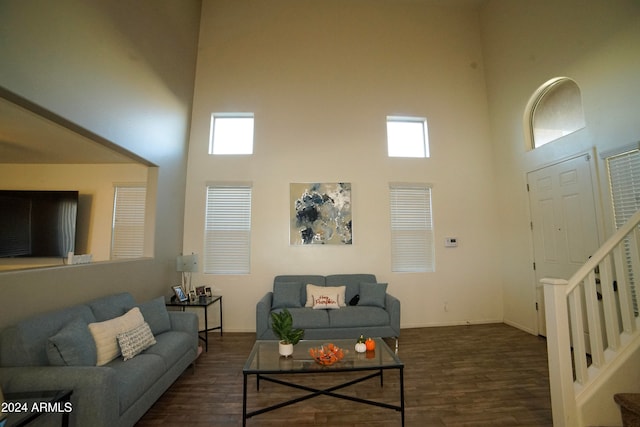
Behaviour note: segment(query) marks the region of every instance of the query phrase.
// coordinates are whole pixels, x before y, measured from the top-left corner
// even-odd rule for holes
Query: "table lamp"
[[[176,258],[176,271],[181,272],[182,274],[182,284],[183,288],[188,295],[191,290],[191,274],[194,272],[198,272],[198,255],[193,253],[190,255],[181,255]]]

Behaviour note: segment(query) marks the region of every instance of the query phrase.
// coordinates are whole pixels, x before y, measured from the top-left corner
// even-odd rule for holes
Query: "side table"
[[[204,321],[205,325],[204,330],[199,330],[199,338],[205,342],[205,351],[208,351],[208,332],[215,330],[220,330],[221,337],[223,333],[222,322],[222,295],[215,295],[211,297],[199,298],[192,302],[189,301],[185,302],[169,301],[164,304],[168,307],[180,307],[184,312],[187,307],[202,308],[204,312]],[[219,303],[219,326],[209,327],[208,322],[208,307],[217,302]]]

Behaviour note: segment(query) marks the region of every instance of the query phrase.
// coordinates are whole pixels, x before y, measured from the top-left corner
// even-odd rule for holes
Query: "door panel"
[[[591,156],[585,155],[527,173],[531,211],[536,283],[546,277],[569,279],[599,246],[598,240],[595,203],[590,166]],[[539,318],[544,317],[544,303],[540,289],[536,293]],[[539,335],[546,335],[546,328],[543,321],[538,320]]]

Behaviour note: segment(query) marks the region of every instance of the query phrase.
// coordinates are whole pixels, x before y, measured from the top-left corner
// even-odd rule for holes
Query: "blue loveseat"
[[[385,337],[398,338],[400,334],[400,301],[386,292],[387,284],[378,282],[374,274],[339,274],[330,276],[310,275],[281,275],[275,277],[272,291],[268,292],[256,305],[256,335],[258,340],[277,340],[271,328],[270,312],[285,309],[291,312],[294,326],[305,330],[304,339],[333,339],[350,338],[357,339],[360,335],[376,337]],[[320,306],[313,307],[313,298],[309,298],[307,290],[311,289],[318,294],[315,299],[325,304],[327,294],[334,294],[339,291],[323,292],[321,288],[336,289],[344,286],[344,297],[341,293],[337,299],[337,304],[325,309]],[[320,288],[311,288],[306,285],[312,285]],[[333,301],[333,296],[327,299]]]
[[[97,427],[132,426],[195,360],[198,348],[198,320],[196,314],[188,312],[167,311],[162,296],[141,304],[136,304],[131,294],[123,293],[98,299],[79,305],[26,319],[0,332],[0,383],[5,393],[60,389],[72,389],[70,425],[80,427]],[[133,331],[119,331],[115,349],[108,346],[114,339],[109,333],[133,320],[135,324]],[[60,425],[60,419],[54,416],[40,418],[48,425]],[[118,352],[113,361],[103,357],[112,350]],[[132,349],[141,341],[150,347]],[[142,315],[143,325],[139,324]]]

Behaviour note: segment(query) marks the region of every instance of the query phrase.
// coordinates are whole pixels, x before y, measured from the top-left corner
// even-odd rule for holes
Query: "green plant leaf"
[[[279,312],[271,312],[272,328],[275,335],[284,343],[297,344],[304,335],[304,330],[300,329],[293,329],[293,319],[291,314],[286,308]]]

